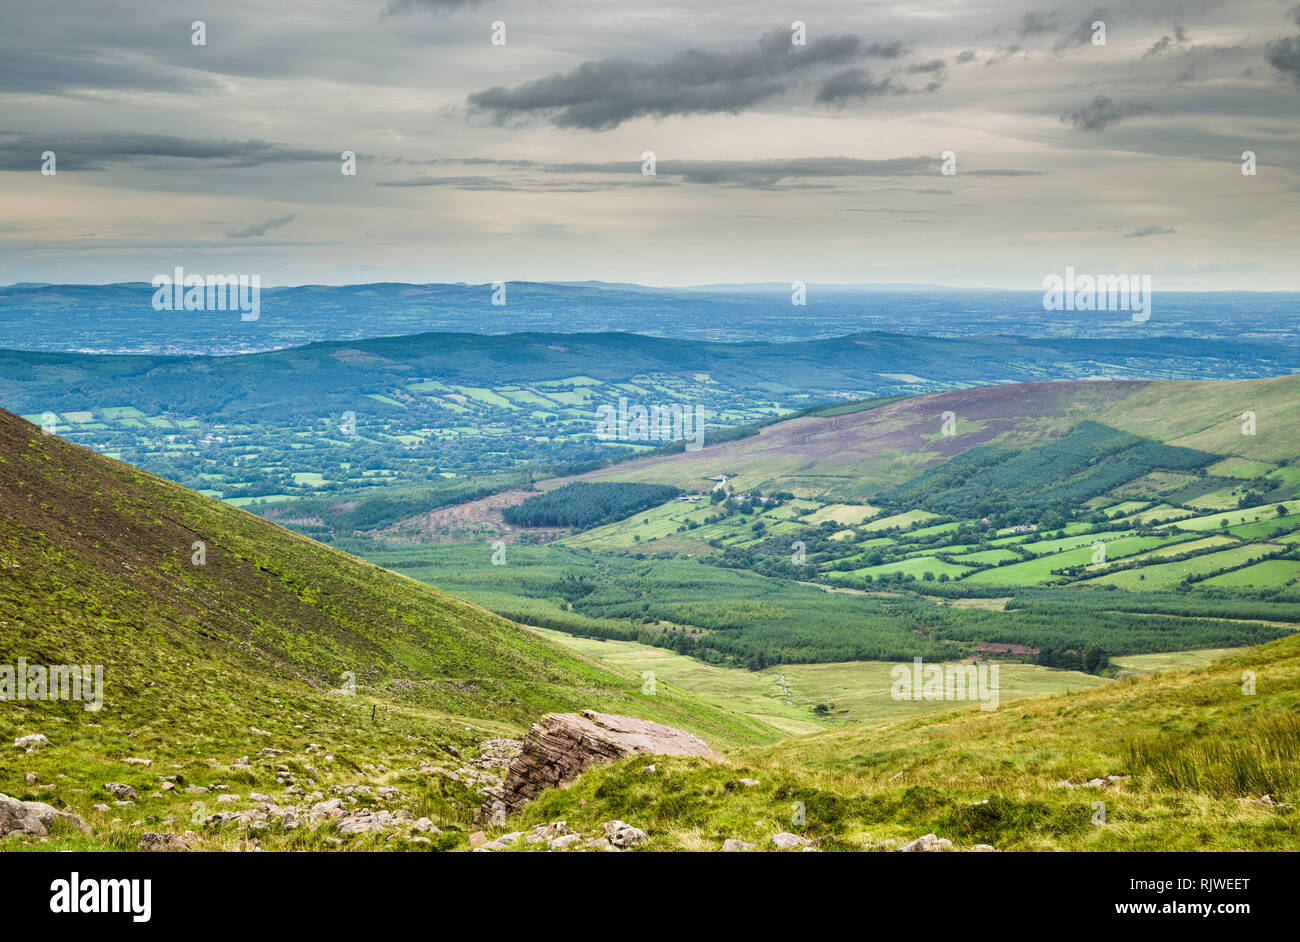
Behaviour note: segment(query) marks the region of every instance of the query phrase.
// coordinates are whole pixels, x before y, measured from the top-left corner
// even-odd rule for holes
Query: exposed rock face
[[[636,754],[697,756],[717,761],[726,761],[698,737],[672,727],[624,716],[603,714],[588,710],[578,714],[547,714],[531,727],[523,743],[522,752],[511,762],[499,798],[491,799],[479,810],[478,821],[487,823],[495,816],[514,814],[543,790],[569,782],[591,767]]]

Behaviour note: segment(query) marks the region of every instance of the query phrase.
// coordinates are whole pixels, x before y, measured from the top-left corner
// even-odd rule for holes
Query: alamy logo
[[[626,397],[620,397],[617,408],[612,405],[602,405],[597,410],[598,422],[595,434],[602,441],[666,442],[684,440],[686,451],[696,451],[703,447],[704,433],[704,420],[703,407],[697,404],[692,409],[681,405],[629,405]]]
[[[26,659],[19,657],[16,665],[0,664],[0,701],[83,701],[85,711],[99,711],[103,702],[103,665],[28,665]]]
[[[77,871],[73,871],[68,879],[58,879],[51,882],[50,911],[54,913],[130,913],[135,923],[149,922],[151,916],[152,879],[88,879],[83,881]]]
[[[151,284],[156,290],[151,304],[155,311],[240,311],[242,321],[256,321],[260,316],[260,275],[185,275],[182,267],[177,266],[172,275],[160,274],[154,277]]]
[[[921,657],[915,657],[912,665],[898,664],[892,668],[891,698],[897,701],[909,700],[979,701],[981,710],[996,710],[999,702],[999,668],[998,664],[950,663],[946,665],[932,664],[924,665]]]
[[[1045,275],[1042,284],[1044,289],[1043,308],[1048,311],[1120,311],[1125,310],[1132,311],[1132,321],[1144,322],[1150,318],[1152,299],[1150,275],[1076,275],[1074,267],[1069,266],[1064,277],[1054,274]]]

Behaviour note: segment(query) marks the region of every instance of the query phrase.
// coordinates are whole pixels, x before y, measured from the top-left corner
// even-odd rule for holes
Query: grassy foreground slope
[[[655,758],[656,773],[643,774],[649,758],[635,758],[589,772],[570,786],[546,793],[510,827],[560,818],[580,827],[617,816],[649,831],[653,849],[716,850],[732,836],[771,850],[770,836],[783,830],[803,834],[825,850],[882,849],[932,832],[962,848],[985,843],[1002,850],[1300,850],[1300,702],[1300,637],[1290,637],[1224,657],[1202,668],[1134,677],[1093,689],[1003,704],[997,711],[964,710],[870,725],[856,725],[741,751],[725,766],[693,760]],[[1244,673],[1254,673],[1255,694],[1243,693]],[[1109,776],[1126,776],[1096,788],[1085,783]]]
[[[591,708],[646,717],[693,731],[723,748],[775,739],[775,731],[747,717],[727,713],[660,683],[656,697],[642,696],[640,678],[598,664],[471,604],[49,435],[5,411],[0,416],[0,665],[103,665],[103,709],[88,712],[82,702],[15,700],[0,704],[0,793],[69,807],[97,826],[110,818],[90,811],[108,799],[103,783],[132,784],[142,796],[137,807],[112,813],[150,823],[188,807],[178,791],[149,800],[162,775],[178,771],[188,782],[231,781],[234,759],[254,756],[253,768],[234,773],[234,780],[263,793],[275,787],[276,762],[260,755],[263,749],[301,751],[314,742],[333,758],[310,773],[325,782],[382,782],[385,768],[410,766],[495,736],[518,734],[543,711]],[[457,808],[432,803],[423,812],[453,826],[472,809],[465,800]],[[15,738],[39,732],[51,743],[29,754],[11,747]],[[127,757],[150,759],[152,769],[123,764]],[[135,847],[123,831],[120,846]],[[355,695],[338,694],[354,682]]]

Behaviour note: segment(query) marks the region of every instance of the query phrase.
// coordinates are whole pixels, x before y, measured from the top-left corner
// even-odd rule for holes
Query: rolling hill
[[[801,496],[867,498],[902,485],[926,470],[982,445],[1021,449],[1059,438],[1084,421],[1093,421],[1164,444],[1240,458],[1272,461],[1297,457],[1300,449],[1294,430],[1300,422],[1300,374],[1259,379],[1228,381],[1083,381],[997,385],[918,396],[855,412],[838,409],[768,425],[755,436],[687,452],[631,461],[585,474],[586,479],[661,483],[699,491],[713,475],[726,474],[734,487],[789,490]],[[1254,434],[1243,434],[1244,413],[1255,414]],[[951,434],[944,434],[944,422],[951,416]]]
[[[642,679],[600,666],[489,612],[113,460],[76,447],[0,411],[0,650],[5,664],[102,666],[102,708],[66,700],[14,699],[0,713],[5,759],[0,765],[0,792],[22,799],[65,804],[97,826],[96,846],[133,846],[140,832],[90,808],[108,798],[103,783],[131,785],[143,796],[171,771],[190,783],[222,778],[265,789],[276,780],[276,754],[322,751],[318,769],[304,774],[319,785],[383,781],[388,768],[407,767],[490,738],[517,734],[543,711],[590,708],[636,715],[689,729],[724,747],[773,739],[776,732],[756,722],[709,706],[663,684],[653,697],[641,694]],[[180,791],[146,800],[129,817],[188,816]],[[454,829],[468,810],[427,794],[423,809]],[[50,743],[25,756],[8,744],[37,733]],[[232,773],[241,756],[262,756]],[[143,757],[153,770],[122,760]]]

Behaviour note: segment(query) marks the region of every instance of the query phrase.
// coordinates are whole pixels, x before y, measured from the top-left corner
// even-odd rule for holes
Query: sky
[[[749,282],[919,283],[1037,290],[1048,273],[1149,274],[1155,290],[1300,290],[1300,3],[1294,0],[1045,4],[979,0],[929,2],[626,2],[622,0],[222,0],[221,4],[96,0],[36,4],[0,0],[0,283],[148,281],[163,272],[259,274],[263,284],[602,280],[667,285]],[[1243,151],[1255,153],[1255,174],[1243,175]],[[344,174],[343,151],[355,153],[355,175]]]

